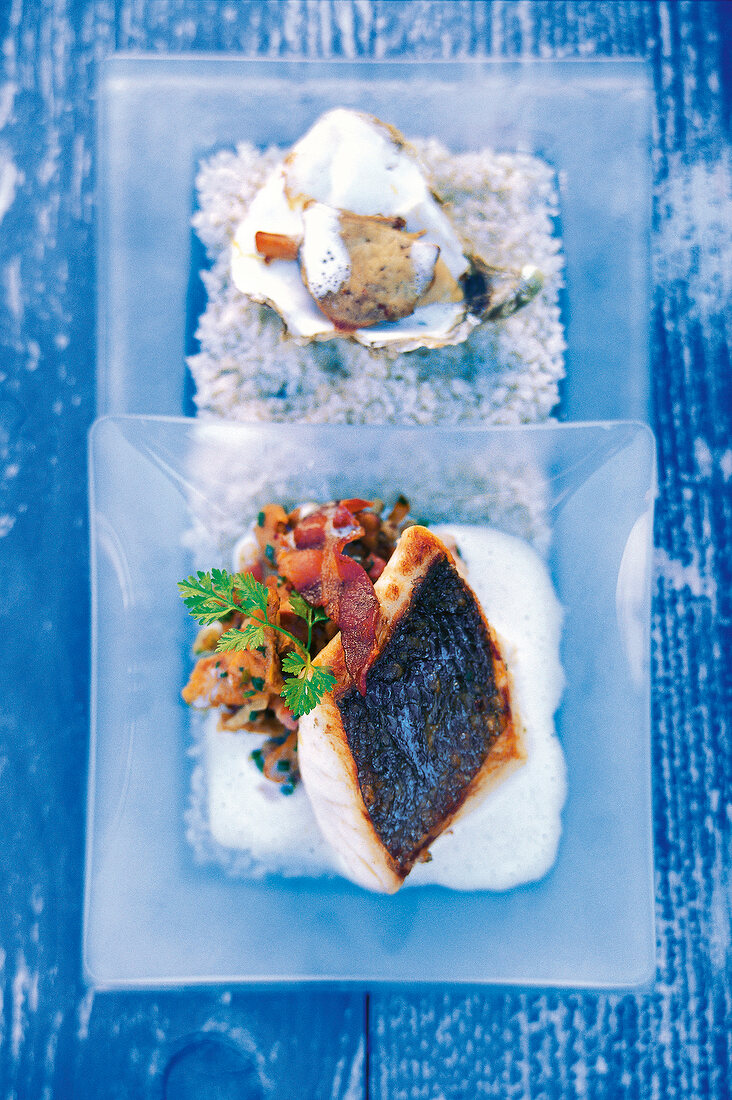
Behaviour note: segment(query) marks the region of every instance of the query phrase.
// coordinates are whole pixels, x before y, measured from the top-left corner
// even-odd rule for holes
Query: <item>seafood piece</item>
[[[372,890],[390,893],[398,889],[416,862],[429,858],[429,846],[466,808],[526,759],[521,723],[512,704],[510,677],[498,642],[473,593],[456,568],[451,554],[437,537],[419,525],[407,528],[375,586],[381,609],[381,624],[363,695],[347,671],[340,636],[336,636],[316,659],[337,675],[337,685],[299,725],[300,771],[321,830],[330,842],[347,877]]]
[[[529,302],[542,287],[541,275],[530,263],[519,272],[505,273],[475,255],[459,238],[439,200],[433,194],[416,157],[399,132],[370,115],[338,108],[323,115],[295,146],[261,188],[236,232],[232,249],[232,277],[237,288],[253,300],[271,305],[281,316],[291,336],[302,343],[347,335],[365,346],[403,351],[461,343],[480,322],[502,318]]]
[[[384,322],[392,322],[411,315],[416,307],[437,302],[461,302],[464,294],[440,257],[439,245],[423,240],[425,231],[408,233],[403,218],[358,215],[314,203],[306,208],[303,215],[304,233],[302,240],[271,234],[256,233],[256,249],[268,258],[299,258],[304,282],[318,306],[340,331],[347,332]]]

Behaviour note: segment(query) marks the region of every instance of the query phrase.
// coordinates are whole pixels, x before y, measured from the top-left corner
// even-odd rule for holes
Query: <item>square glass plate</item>
[[[435,136],[456,152],[484,148],[535,153],[556,168],[560,187],[560,232],[566,258],[566,288],[561,305],[568,347],[557,415],[561,420],[648,419],[649,380],[650,82],[647,66],[641,61],[281,62],[183,55],[170,57],[116,55],[102,62],[99,95],[99,169],[98,413],[183,414],[190,411],[185,360],[189,319],[196,314],[198,266],[191,226],[196,171],[202,158],[245,139],[259,146],[290,146],[326,108],[342,105],[369,110],[413,136]]]
[[[203,424],[195,420],[134,417],[107,417],[95,423],[90,440],[93,648],[92,716],[85,910],[84,959],[89,981],[103,987],[246,981],[454,982],[626,988],[651,980],[655,957],[650,781],[649,682],[650,577],[656,452],[649,428],[633,422],[480,429]],[[231,484],[253,485],[257,503],[272,496],[318,499],[403,492],[428,512],[433,486],[456,486],[452,519],[476,521],[476,501],[486,485],[516,484],[517,477],[545,506],[551,576],[566,614],[560,651],[567,682],[556,724],[567,762],[569,790],[557,863],[543,881],[502,893],[460,893],[429,886],[388,897],[374,896],[342,880],[282,879],[246,881],[229,877],[217,866],[199,866],[186,838],[184,816],[191,784],[190,713],[180,699],[195,629],[177,593],[176,581],[194,569],[190,533],[195,526],[199,547],[213,527],[246,525],[253,516],[236,514],[228,502]],[[494,526],[515,527],[516,507],[498,494],[489,509]]]

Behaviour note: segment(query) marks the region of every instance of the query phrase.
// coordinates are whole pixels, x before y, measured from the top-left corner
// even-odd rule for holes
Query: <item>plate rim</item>
[[[491,986],[522,989],[635,990],[646,988],[652,980],[656,965],[652,757],[651,688],[650,661],[643,691],[649,713],[643,716],[648,735],[644,743],[645,765],[641,788],[648,819],[643,822],[643,839],[647,847],[646,879],[644,885],[650,910],[642,915],[653,947],[636,974],[621,981],[563,980],[512,981],[502,977],[446,978],[393,977],[375,973],[367,977],[313,973],[270,976],[246,973],[140,978],[113,978],[97,972],[90,958],[94,852],[94,813],[97,790],[97,744],[99,735],[97,703],[98,681],[97,655],[99,615],[98,592],[96,588],[98,546],[95,515],[94,450],[97,439],[107,425],[141,422],[177,424],[184,428],[205,427],[206,423],[194,418],[137,414],[108,414],[96,419],[88,431],[88,461],[90,524],[89,532],[92,587],[92,658],[89,759],[86,812],[82,961],[85,980],[96,989],[173,988],[226,984],[266,986],[319,985],[326,987],[363,988],[414,985],[425,987],[448,983],[462,988]],[[629,420],[511,425],[483,425],[435,426],[435,432],[455,432],[466,435],[489,435],[578,432],[589,429],[611,430],[626,427],[644,438],[650,449],[648,512],[651,516],[657,491],[657,448],[654,433],[644,421]],[[298,425],[309,430],[350,431],[360,435],[396,430],[410,434],[425,432],[422,427],[414,425],[332,425]],[[210,426],[235,432],[248,428],[262,428],[262,424],[215,422]],[[286,429],[288,425],[268,423],[264,426],[276,432]],[[648,549],[648,569],[652,564],[652,542]]]

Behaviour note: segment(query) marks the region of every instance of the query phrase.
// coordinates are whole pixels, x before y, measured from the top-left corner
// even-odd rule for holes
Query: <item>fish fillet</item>
[[[429,859],[429,845],[492,786],[525,760],[522,728],[511,702],[511,681],[497,638],[447,547],[427,529],[415,525],[405,531],[375,588],[382,609],[376,656],[367,674],[365,694],[360,692],[346,671],[340,634],[318,656],[317,663],[330,668],[337,678],[336,686],[300,724],[298,737],[301,774],[321,831],[334,849],[344,875],[368,889],[390,893],[396,891],[417,861]]]

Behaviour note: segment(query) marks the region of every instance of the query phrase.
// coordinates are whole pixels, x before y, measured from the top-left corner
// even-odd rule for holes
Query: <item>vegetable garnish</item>
[[[294,590],[287,596],[293,613],[305,621],[307,628],[307,641],[305,645],[281,625],[270,621],[267,614],[268,588],[248,572],[232,574],[222,569],[213,569],[209,572],[200,572],[178,583],[180,594],[191,615],[204,626],[223,620],[233,613],[245,615],[250,620],[241,627],[231,627],[222,634],[217,643],[216,652],[235,652],[258,648],[265,644],[265,628],[270,628],[285,636],[295,647],[282,658],[282,672],[292,674],[285,678],[281,695],[296,718],[309,713],[337,681],[329,670],[314,665],[310,653],[313,625],[329,618],[322,609],[311,605]]]

